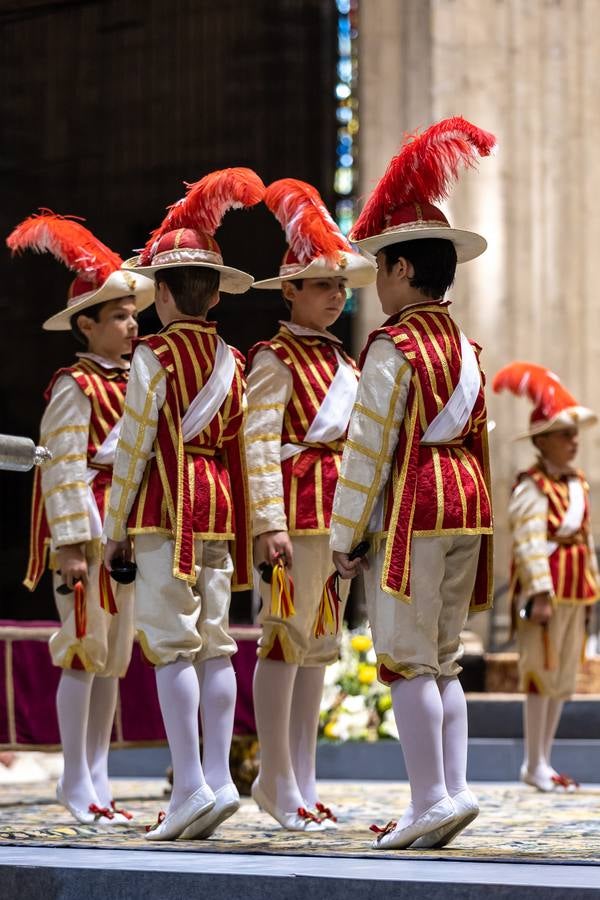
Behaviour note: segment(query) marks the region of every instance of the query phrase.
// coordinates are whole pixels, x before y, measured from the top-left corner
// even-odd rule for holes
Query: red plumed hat
[[[392,159],[385,173],[365,205],[351,232],[350,239],[374,254],[384,246],[410,240],[429,238],[449,239],[456,247],[458,262],[465,262],[483,253],[487,245],[484,238],[472,232],[451,228],[445,215],[435,204],[448,196],[451,184],[457,178],[460,165],[475,166],[478,157],[489,155],[496,143],[495,137],[460,117],[451,117],[431,126],[421,134],[409,135],[398,154]]]
[[[331,216],[318,192],[312,185],[296,179],[286,178],[272,183],[265,192],[265,203],[284,229],[288,246],[281,265],[278,276],[255,283],[255,288],[270,289],[280,288],[283,281],[296,279],[313,278],[344,277],[348,287],[360,287],[375,281],[376,271],[374,264],[361,254],[354,250]]]
[[[587,408],[579,405],[573,395],[565,388],[556,374],[543,366],[529,362],[515,361],[502,368],[494,377],[492,385],[495,392],[508,390],[518,396],[527,395],[534,405],[530,418],[530,429],[523,437],[530,437],[567,427],[591,425],[597,421],[596,413]]]
[[[210,173],[196,183],[186,184],[187,191],[185,196],[168,208],[167,214],[159,227],[153,231],[145,247],[139,256],[126,261],[125,266],[130,269],[151,276],[160,269],[182,266],[197,266],[211,268],[220,273],[220,290],[232,293],[244,293],[253,284],[253,277],[247,273],[224,265],[222,255],[214,235],[228,209],[250,207],[262,201],[265,191],[264,184],[257,174],[248,168],[236,167]]]
[[[96,238],[76,217],[62,216],[43,209],[18,224],[5,241],[13,255],[28,250],[38,253],[50,253],[77,275],[69,289],[67,307],[46,321],[43,326],[47,330],[69,330],[71,316],[89,307],[126,296],[134,296],[139,310],[152,304],[154,297],[154,286],[148,279],[141,276],[135,277],[121,270],[122,258]]]

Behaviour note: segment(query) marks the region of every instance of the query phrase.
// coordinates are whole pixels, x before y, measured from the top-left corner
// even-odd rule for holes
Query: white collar
[[[558,480],[562,478],[569,478],[576,477],[576,472],[572,467],[568,466],[562,469],[553,464],[540,453],[540,461],[547,474],[552,478]]]
[[[76,357],[83,359],[88,359],[96,363],[106,369],[120,369],[127,370],[131,367],[129,361],[124,361],[120,364],[118,364],[113,361],[92,353],[84,352],[76,352]]]
[[[316,330],[305,327],[289,321],[281,320],[278,323],[297,336],[314,337],[324,338],[341,345],[342,341],[334,334],[326,330]]]

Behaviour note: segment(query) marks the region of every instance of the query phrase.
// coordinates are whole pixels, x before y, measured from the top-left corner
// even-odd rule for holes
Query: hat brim
[[[464,263],[481,255],[487,249],[487,241],[480,235],[474,232],[445,227],[428,226],[418,227],[392,229],[360,240],[353,241],[358,247],[375,254],[381,249],[387,246],[408,241],[432,238],[448,240],[454,244],[456,250],[458,263]]]
[[[259,281],[254,283],[253,287],[262,290],[269,290],[280,289],[283,283],[300,279],[323,278],[345,278],[347,288],[361,288],[373,283],[376,279],[377,271],[375,263],[362,254],[354,253],[344,253],[345,265],[333,266],[320,257],[312,261],[303,268],[285,275]]]
[[[529,428],[527,432],[517,435],[513,440],[522,440],[539,436],[572,427],[581,428],[591,427],[598,422],[598,415],[590,409],[582,406],[577,406],[560,412],[550,420],[537,422]]]
[[[130,296],[134,298],[137,310],[141,311],[153,304],[155,295],[155,286],[153,281],[137,273],[133,276],[120,270],[111,273],[102,285],[97,289],[82,295],[81,299],[49,318],[43,323],[42,328],[48,331],[68,331],[71,327],[71,320],[73,316],[93,306],[114,300]]]
[[[220,273],[219,290],[227,293],[238,294],[245,293],[253,286],[254,278],[250,274],[234,268],[214,263],[209,263],[202,261],[185,261],[146,266],[135,266],[135,260],[139,257],[135,257],[123,263],[123,268],[128,271],[141,274],[153,280],[157,271],[183,266],[190,267],[199,267],[212,269]]]

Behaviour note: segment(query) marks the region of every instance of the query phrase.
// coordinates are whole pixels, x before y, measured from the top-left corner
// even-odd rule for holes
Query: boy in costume
[[[246,432],[256,564],[274,567],[268,581],[260,579],[262,633],[254,679],[254,704],[262,767],[251,791],[258,805],[289,830],[322,830],[322,821],[334,822],[333,814],[318,800],[315,777],[316,744],[325,666],[339,658],[337,622],[342,620],[347,590],[325,610],[324,586],[333,571],[328,541],[331,509],[346,430],[356,391],[357,373],[353,360],[346,354],[338,338],[326,329],[337,320],[344,307],[347,287],[359,287],[375,281],[375,265],[354,251],[329,215],[316,189],[303,182],[285,178],[268,186],[264,200],[286,231],[288,246],[277,277],[255,283],[255,289],[280,289],[292,315],[272,339],[258,344],[250,351],[248,367],[248,416]],[[329,612],[329,628],[323,624]]]
[[[482,254],[487,244],[481,236],[452,228],[435,202],[444,198],[461,162],[473,165],[478,155],[487,155],[494,144],[494,137],[458,117],[440,122],[405,143],[367,202],[350,236],[360,246],[377,255],[377,290],[387,321],[370,335],[361,359],[361,374],[355,408],[351,418],[332,515],[331,541],[336,567],[343,577],[353,577],[361,562],[348,560],[348,551],[367,535],[373,547],[365,588],[380,681],[391,686],[393,707],[411,789],[411,804],[400,819],[378,830],[374,848],[393,848],[443,846],[477,816],[479,806],[466,785],[467,717],[465,698],[457,677],[462,650],[460,635],[469,611],[487,609],[491,603],[491,510],[485,403],[478,345],[472,345],[452,319],[444,295],[454,279],[456,265]]]
[[[551,764],[551,751],[564,703],[574,692],[577,672],[585,644],[587,614],[599,595],[598,569],[590,523],[589,488],[584,473],[574,467],[580,428],[595,424],[598,418],[592,411],[579,405],[553,372],[541,366],[525,362],[513,362],[497,373],[493,383],[494,391],[507,389],[517,395],[527,394],[534,405],[527,434],[538,452],[538,458],[532,467],[518,475],[508,508],[513,544],[512,586],[519,655],[520,690],[525,693],[524,714],[525,757],[521,770],[521,780],[543,792],[574,789],[577,783],[569,776],[557,773]]]
[[[30,556],[25,585],[34,591],[44,571],[49,549],[55,599],[62,625],[49,643],[53,663],[62,669],[56,701],[60,734],[64,757],[64,773],[57,786],[57,797],[80,823],[125,824],[132,816],[114,805],[108,780],[107,761],[118,691],[118,681],[128,669],[133,637],[133,586],[114,583],[103,568],[100,537],[112,472],[116,439],[122,416],[132,342],[137,333],[136,312],[152,304],[155,288],[149,279],[120,271],[121,259],[78,222],[45,212],[20,223],[6,241],[13,253],[27,249],[50,253],[78,274],[69,291],[67,307],[43,323],[47,331],[71,331],[86,350],[77,354],[77,362],[55,372],[45,394],[47,404],[41,423],[40,440],[52,452],[52,460],[35,471]]]
[[[239,796],[230,778],[229,761],[236,693],[235,675],[230,658],[237,646],[228,633],[228,613],[232,589],[247,589],[251,582],[249,516],[243,436],[245,408],[243,358],[217,335],[215,324],[206,320],[207,312],[219,302],[219,290],[242,294],[252,285],[252,276],[225,265],[213,235],[228,208],[253,206],[263,198],[264,185],[251,169],[231,168],[210,174],[188,187],[187,196],[172,206],[139,257],[128,262],[128,267],[156,279],[156,310],[164,327],[160,333],[140,340],[134,354],[105,528],[107,566],[117,556],[131,557],[131,540],[137,565],[135,624],[143,652],[155,669],[159,700],[172,759],[173,787],[169,808],[147,835],[151,841],[207,837],[239,807]],[[202,718],[203,756],[200,761],[198,711]]]

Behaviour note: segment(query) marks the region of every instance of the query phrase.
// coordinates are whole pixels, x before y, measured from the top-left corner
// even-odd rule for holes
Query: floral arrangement
[[[390,690],[377,681],[376,657],[370,634],[363,629],[351,632],[344,627],[340,659],[326,669],[325,680],[320,716],[320,736],[327,740],[336,741],[359,740],[374,741],[387,738],[399,739],[392,708]]]

